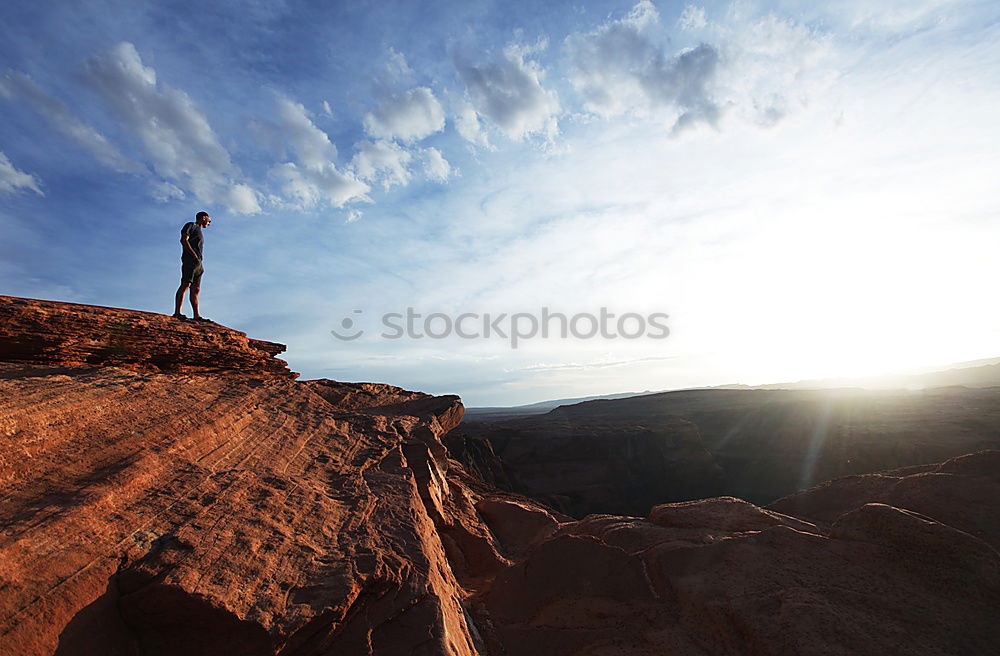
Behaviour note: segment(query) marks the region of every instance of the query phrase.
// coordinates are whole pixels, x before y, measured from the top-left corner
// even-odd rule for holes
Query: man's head
[[[201,211],[196,214],[196,222],[199,226],[203,227],[207,227],[211,222],[211,218],[207,212]]]

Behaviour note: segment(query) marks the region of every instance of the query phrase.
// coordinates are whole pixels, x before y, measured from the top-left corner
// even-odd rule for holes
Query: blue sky
[[[1000,127],[1000,6],[993,2],[737,2],[27,2],[7,0],[0,9],[0,279],[6,294],[170,312],[179,272],[178,230],[199,209],[211,212],[201,304],[205,315],[255,336],[289,344],[288,359],[304,376],[387,382],[433,393],[458,393],[471,405],[514,404],[566,396],[893,371],[999,355],[1000,307],[995,301],[1000,262]],[[515,350],[504,338],[384,339],[381,316],[410,307],[423,314],[599,313],[668,313],[669,338],[524,339]],[[353,342],[331,336],[347,316],[365,333]]]

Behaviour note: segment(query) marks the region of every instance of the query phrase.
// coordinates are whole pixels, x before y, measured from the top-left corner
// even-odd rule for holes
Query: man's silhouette
[[[208,321],[199,312],[198,296],[200,289],[200,282],[204,271],[203,262],[203,246],[204,240],[202,229],[210,225],[211,219],[207,212],[201,211],[196,214],[195,221],[186,223],[182,228],[180,241],[182,246],[182,269],[181,282],[175,296],[175,311],[172,317],[180,319],[186,318],[181,312],[185,291],[190,287],[190,301],[193,311],[193,319],[199,321]]]

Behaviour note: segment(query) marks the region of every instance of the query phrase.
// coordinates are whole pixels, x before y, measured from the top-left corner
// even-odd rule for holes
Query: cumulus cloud
[[[165,179],[196,196],[200,201],[226,204],[234,212],[255,213],[260,211],[255,192],[233,180],[240,175],[204,115],[189,96],[182,91],[158,82],[154,69],[145,66],[133,44],[125,42],[116,46],[108,53],[90,59],[87,63],[88,81],[135,135],[156,172]]]
[[[370,188],[367,184],[346,173],[340,172],[330,163],[320,168],[308,168],[297,166],[293,163],[289,162],[273,167],[271,174],[283,181],[282,190],[286,197],[291,199],[295,207],[301,209],[313,208],[324,202],[328,202],[335,207],[342,207],[346,202],[363,198]]]
[[[474,107],[468,103],[462,103],[459,108],[458,112],[455,116],[455,125],[460,135],[473,144],[486,148],[491,148],[486,132],[483,129],[478,119],[478,115]]]
[[[514,43],[504,49],[502,55],[487,63],[475,65],[468,62],[461,56],[456,56],[455,64],[476,112],[493,123],[509,138],[519,140],[534,134],[541,134],[551,139],[558,131],[557,116],[561,109],[556,92],[542,87],[544,71],[539,64],[528,57],[544,47],[544,42],[532,47]],[[473,134],[469,123],[466,119],[464,134]]]
[[[23,190],[29,190],[41,196],[45,196],[40,186],[40,181],[34,176],[28,173],[16,169],[4,152],[0,151],[0,194],[12,193]]]
[[[425,173],[429,179],[440,182],[446,182],[451,175],[452,169],[449,163],[445,160],[440,151],[433,147],[429,147],[423,151]]]
[[[571,34],[565,41],[564,50],[570,61],[570,82],[583,99],[585,110],[606,116],[618,115],[646,102],[641,79],[661,54],[651,32],[659,20],[659,14],[650,1],[639,2],[623,19],[609,22],[588,33]]]
[[[706,43],[666,60],[660,60],[641,77],[642,86],[654,104],[672,105],[680,109],[681,113],[674,124],[673,131],[678,132],[701,121],[716,126],[720,112],[719,105],[713,100],[710,87],[719,65],[719,52]]]
[[[238,183],[225,187],[223,191],[222,202],[234,212],[242,214],[253,214],[261,211],[258,199],[258,194],[253,188],[248,185]]]
[[[365,115],[363,121],[366,132],[375,139],[397,139],[404,142],[412,142],[426,137],[444,129],[445,117],[443,109],[431,90],[425,87],[419,87],[385,100],[373,111]]]
[[[115,145],[110,142],[94,128],[77,118],[63,102],[44,91],[29,76],[13,71],[8,71],[0,77],[0,94],[9,99],[18,98],[30,103],[38,113],[51,123],[56,130],[82,147],[99,161],[117,171],[131,173],[146,173],[146,168],[124,156]]]
[[[587,111],[608,117],[631,111],[645,112],[654,109],[670,109],[676,114],[674,130],[679,131],[700,121],[716,124],[720,110],[710,90],[720,62],[719,51],[707,43],[668,57],[656,33],[660,18],[655,6],[648,0],[641,0],[624,18],[607,22],[591,32],[570,35],[565,41],[565,50],[570,61],[570,82],[582,97]],[[688,24],[694,24],[705,17],[689,7],[681,19]]]
[[[380,182],[385,190],[394,185],[405,185],[410,181],[411,174],[407,167],[412,158],[412,154],[397,143],[382,140],[374,142],[363,142],[357,146],[358,150],[352,161],[352,165],[359,178],[371,183]]]
[[[278,201],[288,203],[298,209],[310,209],[326,203],[339,208],[349,201],[363,199],[370,189],[369,185],[347,172],[339,170],[334,161],[338,151],[326,133],[315,125],[303,105],[283,97],[278,97],[277,104],[279,123],[276,130],[282,141],[290,146],[297,162],[285,162],[272,168],[270,174],[281,181],[281,189],[286,198]]]
[[[299,162],[307,168],[318,169],[324,168],[329,161],[336,158],[337,152],[335,145],[329,140],[328,135],[314,125],[303,105],[280,96],[277,101],[281,130],[286,141],[294,151]]]
[[[709,22],[703,8],[687,4],[677,22],[677,27],[708,41],[672,54],[666,52],[667,42],[658,12],[650,0],[640,0],[624,18],[608,21],[590,32],[572,34],[564,41],[571,83],[582,98],[585,110],[608,118],[626,113],[665,116],[672,122],[674,134],[701,123],[719,127],[724,112],[759,125],[773,125],[786,114],[792,97],[803,101],[817,86],[806,79],[829,47],[827,37],[791,19],[780,19],[771,14],[760,17],[746,17],[738,7],[728,13],[721,23]]]

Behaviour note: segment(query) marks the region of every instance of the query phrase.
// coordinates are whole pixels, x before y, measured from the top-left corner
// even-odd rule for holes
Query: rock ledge
[[[211,322],[181,321],[156,313],[97,306],[0,296],[0,361],[53,367],[112,366],[159,372],[204,372],[234,370],[259,372],[294,378],[297,374],[288,370],[286,362],[275,357],[287,348],[281,344],[248,338],[246,334]]]

